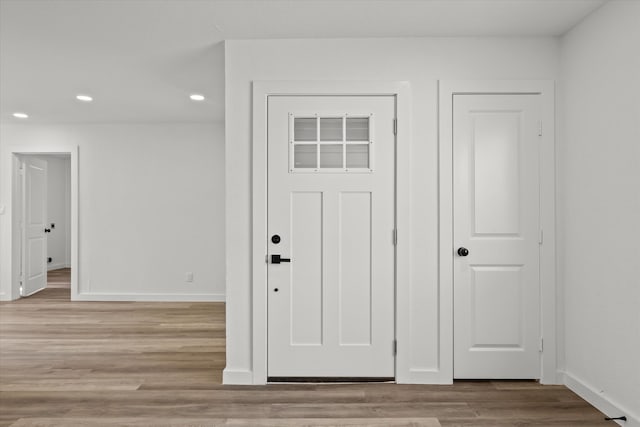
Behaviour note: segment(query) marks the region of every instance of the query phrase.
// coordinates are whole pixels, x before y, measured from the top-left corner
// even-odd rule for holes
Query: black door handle
[[[460,256],[464,257],[468,256],[469,252],[467,248],[461,247],[457,250],[457,254]]]
[[[46,233],[50,233],[51,231],[51,229],[45,228],[44,231]]]
[[[283,262],[290,262],[292,261],[288,258],[281,258],[281,255],[271,255],[271,263],[274,264],[279,264]]]

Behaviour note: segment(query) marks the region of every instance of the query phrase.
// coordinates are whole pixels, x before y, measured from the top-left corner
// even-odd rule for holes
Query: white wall
[[[56,228],[51,228],[51,232],[47,234],[47,256],[52,258],[52,262],[48,264],[48,270],[58,269],[70,266],[70,202],[69,198],[70,192],[70,158],[47,156],[43,158],[47,161],[47,211],[48,217],[47,226],[54,222]]]
[[[79,290],[81,299],[114,300],[223,300],[225,291],[224,276],[224,132],[222,124],[91,124],[87,125],[55,125],[47,126],[23,125],[1,126],[0,144],[18,145],[41,144],[75,144],[79,146]],[[185,284],[185,272],[194,272],[194,282]],[[0,194],[0,205],[8,205],[8,194]],[[8,284],[2,282],[1,286],[6,298]],[[0,220],[5,221],[8,215],[1,215]]]
[[[562,97],[561,120],[563,131],[558,155],[559,161],[558,214],[560,283],[564,285],[566,374],[568,384],[610,415],[635,416],[635,426],[640,425],[640,130],[640,1],[615,1],[608,3],[567,34],[562,41]],[[619,408],[607,410],[607,403]]]
[[[226,43],[226,135],[227,305],[227,357],[226,382],[251,381],[251,207],[251,82],[255,80],[369,80],[410,81],[412,90],[411,234],[411,251],[412,335],[411,350],[412,370],[438,371],[438,250],[437,79],[557,79],[559,62],[557,39],[548,38],[413,38],[408,39],[283,40],[231,41]]]

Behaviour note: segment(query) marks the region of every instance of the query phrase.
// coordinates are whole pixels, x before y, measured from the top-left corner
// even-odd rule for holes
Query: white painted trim
[[[71,221],[70,225],[71,241],[71,299],[76,300],[78,296],[79,285],[78,280],[79,276],[78,249],[79,242],[78,237],[78,145],[71,145],[49,144],[45,145],[35,145],[3,146],[0,152],[0,159],[2,183],[2,189],[0,193],[6,199],[0,203],[6,206],[6,213],[0,217],[0,225],[3,236],[7,236],[0,244],[0,262],[3,266],[2,275],[0,282],[2,289],[0,300],[14,300],[19,298],[19,270],[14,261],[20,257],[16,252],[19,247],[18,242],[14,241],[13,228],[14,174],[15,156],[21,154],[70,154],[71,184]]]
[[[626,422],[616,420],[617,424],[627,427],[640,427],[640,413],[633,413],[629,408],[625,408],[615,402],[604,393],[598,392],[596,388],[590,385],[581,379],[570,373],[564,371],[563,375],[564,379],[564,383],[567,387],[607,416],[614,417],[625,415],[628,418]]]
[[[541,384],[557,384],[556,301],[556,220],[555,199],[556,195],[555,116],[555,87],[553,81],[542,80],[458,81],[439,81],[439,281],[440,309],[439,378],[442,383],[452,382],[453,378],[453,189],[452,175],[453,171],[452,127],[453,123],[453,94],[537,94],[541,96],[543,125],[543,134],[541,138],[540,177],[540,218],[541,226],[544,230],[544,241],[540,251],[541,311],[541,332],[544,339],[545,350],[542,354],[541,371]]]
[[[223,371],[223,384],[248,385],[254,384],[253,380],[254,376],[250,370],[236,370],[225,368]]]
[[[71,217],[70,213],[71,205],[71,172],[70,167],[65,167],[65,228],[66,232],[65,239],[65,252],[64,256],[65,264],[65,268],[70,268],[71,264],[70,259],[71,246],[69,233]]]
[[[47,269],[47,271],[50,271],[58,269],[66,268],[66,264],[64,263],[51,263],[53,264],[48,264]]]
[[[75,300],[80,301],[127,301],[150,302],[225,302],[226,298],[224,294],[184,294],[162,293],[107,293],[83,292],[78,294]]]
[[[396,358],[396,382],[409,382],[411,376],[409,354],[410,325],[408,316],[410,293],[410,217],[409,209],[410,181],[411,113],[410,87],[408,82],[321,81],[255,81],[253,85],[252,197],[252,378],[252,384],[266,384],[267,374],[267,332],[266,291],[267,269],[266,258],[267,248],[267,101],[269,96],[288,95],[340,95],[344,96],[371,95],[395,96],[398,121],[398,129],[396,139],[396,224],[398,230],[398,243],[396,247],[396,336],[398,340],[398,350]],[[223,383],[230,384],[235,375],[230,374]]]

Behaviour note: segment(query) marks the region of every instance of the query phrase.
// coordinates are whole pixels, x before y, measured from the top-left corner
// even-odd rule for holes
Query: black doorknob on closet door
[[[47,228],[45,228],[44,231],[46,233],[50,233],[51,231],[51,229]]]
[[[457,250],[457,254],[460,256],[464,257],[468,256],[469,252],[469,251],[467,248],[461,247]]]

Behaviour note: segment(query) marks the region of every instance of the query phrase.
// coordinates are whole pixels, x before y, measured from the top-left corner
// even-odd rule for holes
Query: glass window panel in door
[[[343,168],[343,144],[321,144],[320,147],[320,168]]]
[[[343,141],[343,118],[320,118],[320,141]]]
[[[369,141],[370,136],[369,127],[369,118],[366,117],[362,118],[346,118],[346,141]]]
[[[317,144],[294,144],[294,168],[317,168]]]
[[[317,118],[306,118],[296,117],[294,120],[294,141],[317,141]]]
[[[369,155],[369,144],[346,144],[346,168],[370,168]]]

